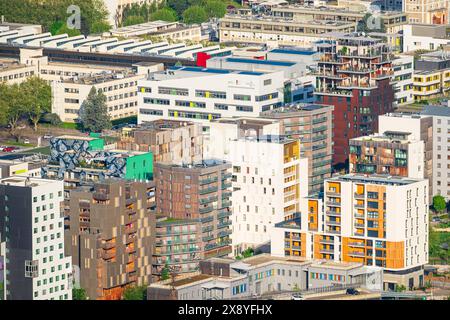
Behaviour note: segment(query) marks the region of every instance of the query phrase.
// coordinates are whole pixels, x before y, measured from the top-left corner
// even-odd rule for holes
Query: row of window
[[[315,272],[311,272],[310,275],[310,279],[323,280],[334,281],[341,282],[345,282],[345,276],[333,274],[319,273]]]

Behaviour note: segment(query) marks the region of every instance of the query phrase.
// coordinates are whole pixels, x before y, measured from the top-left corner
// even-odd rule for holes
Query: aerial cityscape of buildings
[[[100,0],[106,27],[103,31],[61,29],[0,15],[0,293],[0,300],[127,300],[138,291],[141,300],[240,300],[379,299],[447,299],[450,295],[449,259],[450,155],[450,3],[445,0],[395,0],[275,1],[251,0],[219,2],[221,13],[208,13],[206,22],[189,19],[188,9],[205,10],[190,3],[181,14],[169,4],[143,0]],[[161,10],[175,19],[150,18]],[[436,281],[433,272],[445,275]],[[440,294],[429,291],[440,285]]]

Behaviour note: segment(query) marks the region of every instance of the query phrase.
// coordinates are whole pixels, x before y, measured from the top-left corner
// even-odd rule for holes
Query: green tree
[[[183,18],[183,22],[187,24],[199,24],[204,22],[208,20],[208,16],[204,8],[203,8],[199,6],[191,6],[183,12],[182,16]]]
[[[66,34],[71,37],[73,36],[77,36],[81,34],[80,30],[76,29],[70,29],[67,25],[67,24],[61,21],[56,21],[55,23],[51,25],[50,30],[51,34],[54,35]]]
[[[433,206],[434,210],[440,213],[442,213],[446,208],[446,202],[444,197],[440,195],[437,195],[433,197]]]
[[[112,125],[108,112],[106,102],[106,97],[101,91],[97,92],[96,88],[92,87],[86,99],[82,104],[80,110],[79,119],[84,130],[92,132],[100,132],[105,129],[110,129]]]
[[[166,5],[170,8],[174,10],[177,14],[179,16],[181,16],[184,11],[189,7],[190,3],[186,0],[166,0]]]
[[[87,297],[86,290],[82,288],[73,288],[72,291],[72,299],[75,300],[87,300]]]
[[[58,126],[62,124],[62,122],[59,116],[55,113],[47,113],[43,115],[40,121],[40,122],[44,123],[48,123],[54,126]]]
[[[170,270],[168,264],[166,263],[162,271],[161,272],[161,280],[166,280],[170,278]]]
[[[153,21],[160,20],[169,22],[173,22],[177,21],[177,16],[176,12],[172,9],[168,8],[157,9],[154,13],[153,12],[150,16],[150,20]]]
[[[123,296],[123,300],[146,300],[146,298],[147,286],[145,285],[141,286],[137,286],[129,287],[128,288],[124,290]]]
[[[21,136],[21,132],[18,128],[21,121],[26,113],[24,106],[23,99],[23,94],[18,84],[8,85],[4,83],[0,83],[0,124],[7,126],[9,132],[11,136],[15,137],[16,141],[19,141]]]
[[[123,25],[124,26],[128,26],[132,25],[141,24],[146,22],[144,17],[140,16],[136,16],[132,15],[134,16],[129,16],[124,20]]]
[[[51,89],[45,80],[38,77],[31,77],[27,79],[27,80],[20,84],[20,89],[23,95],[23,106],[29,118],[33,125],[34,130],[37,131],[38,123],[43,115],[51,111]]]
[[[111,28],[111,27],[108,22],[98,21],[100,22],[96,22],[91,25],[90,31],[92,34],[96,34],[106,32],[110,30]]]
[[[205,10],[209,18],[222,18],[226,13],[226,5],[224,2],[217,0],[208,0],[205,5]]]

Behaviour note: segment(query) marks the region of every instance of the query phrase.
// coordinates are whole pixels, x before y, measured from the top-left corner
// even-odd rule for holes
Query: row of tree
[[[19,129],[21,122],[26,121],[30,122],[35,130],[37,130],[37,126],[43,115],[51,112],[51,89],[47,82],[37,77],[31,77],[20,84],[15,84],[9,85],[5,83],[0,83],[0,125],[7,127],[11,135],[20,140],[20,131]]]
[[[0,12],[8,22],[26,23],[42,25],[44,30],[54,34],[69,33],[70,35],[98,33],[107,31],[111,28],[107,21],[108,17],[108,12],[102,0],[12,0],[0,0]],[[67,10],[71,5],[75,5],[80,8],[81,30],[71,29],[67,28],[67,19],[73,14]]]
[[[220,18],[224,16],[227,9],[227,5],[239,6],[238,4],[230,0],[226,1],[214,0],[167,0],[160,3],[159,5],[154,2],[151,4],[144,3],[143,5],[134,4],[125,8],[123,14],[122,26],[125,26],[152,21],[160,20],[172,22],[180,20],[188,24],[199,24],[207,21],[211,18]]]

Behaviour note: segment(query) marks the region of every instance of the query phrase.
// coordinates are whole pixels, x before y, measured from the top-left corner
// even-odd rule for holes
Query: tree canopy
[[[110,129],[112,126],[106,103],[106,97],[101,91],[97,91],[96,87],[92,87],[86,99],[82,104],[80,110],[79,116],[79,120],[84,130],[92,132],[100,132],[105,129]]]
[[[123,300],[146,300],[147,285],[142,285],[144,286],[138,286],[128,287],[128,288],[124,290],[123,296]]]
[[[80,8],[81,20],[81,33],[84,34],[99,32],[99,26],[103,27],[101,31],[106,31],[105,28],[109,29],[109,25],[107,22],[108,16],[108,12],[102,0],[42,0],[38,1],[34,0],[19,0],[9,1],[1,0],[2,3],[7,2],[7,5],[2,5],[0,10],[6,21],[11,22],[37,24],[42,25],[45,31],[49,31],[53,28],[56,32],[59,28],[55,29],[55,21],[62,26],[72,14],[67,12],[68,6],[75,5]],[[94,32],[94,26],[96,29]]]
[[[444,197],[440,195],[437,195],[433,197],[433,207],[435,211],[439,212],[443,212],[446,208],[446,202]]]
[[[208,0],[210,1],[206,1],[205,8],[205,10],[209,18],[222,18],[226,13],[226,5],[224,2],[217,0]]]
[[[183,12],[182,16],[183,18],[183,22],[187,24],[199,24],[204,22],[208,20],[208,16],[204,8],[200,6],[191,6]]]
[[[20,85],[23,97],[23,106],[25,111],[33,125],[34,130],[36,131],[38,123],[43,115],[51,111],[51,98],[52,100],[51,89],[49,85],[48,85],[46,81],[38,77],[30,77]]]
[[[169,8],[161,8],[163,9],[159,9],[150,15],[150,20],[153,21],[160,20],[169,22],[173,22],[177,21],[177,15],[175,11],[173,9]]]
[[[87,297],[86,290],[82,288],[73,288],[72,291],[72,299],[75,300],[87,300]]]

